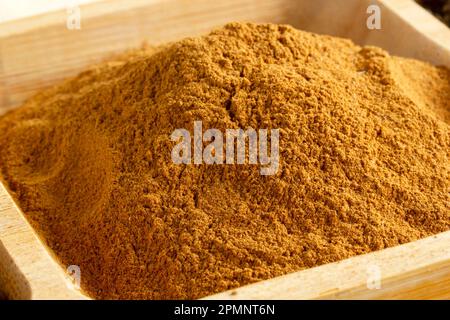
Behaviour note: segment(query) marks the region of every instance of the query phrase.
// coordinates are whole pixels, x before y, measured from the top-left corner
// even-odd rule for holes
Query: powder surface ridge
[[[142,48],[91,68],[76,77],[36,95],[19,108],[0,118],[0,171],[3,180],[33,226],[63,264],[80,266],[82,287],[91,297],[115,299],[172,299],[197,298],[258,281],[408,242],[450,229],[449,172],[450,71],[444,67],[435,67],[423,62],[392,56],[377,47],[360,47],[348,40],[303,32],[284,25],[231,23],[202,37],[190,38],[156,48]],[[175,144],[169,137],[176,128],[185,128],[192,132],[194,121],[202,121],[204,130],[214,128],[224,131],[231,128],[280,129],[280,168],[274,176],[262,176],[256,165],[177,165],[171,161],[171,151]]]

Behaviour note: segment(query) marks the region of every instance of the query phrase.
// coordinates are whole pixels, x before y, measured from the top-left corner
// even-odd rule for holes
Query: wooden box
[[[70,30],[66,25],[69,12],[64,10],[0,25],[0,114],[18,106],[36,91],[76,74],[87,66],[111,55],[139,45],[145,40],[152,45],[206,32],[227,22],[238,21],[285,23],[300,29],[351,38],[357,43],[377,45],[396,55],[411,57],[450,67],[450,30],[411,0],[315,0],[227,0],[221,1],[199,0],[108,0],[80,7],[81,29]],[[296,299],[337,298],[372,299],[403,298],[450,298],[450,231],[422,240],[279,277],[208,297],[214,299]],[[51,252],[43,245],[3,186],[0,183],[0,291],[9,298],[33,299],[87,299],[71,283],[63,267],[58,264]],[[369,14],[366,9],[372,4],[377,4],[381,10],[381,30],[369,30],[365,24]],[[372,284],[374,274],[382,280],[377,284]]]

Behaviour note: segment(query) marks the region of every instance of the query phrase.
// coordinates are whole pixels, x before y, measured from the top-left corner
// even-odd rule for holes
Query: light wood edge
[[[0,38],[12,36],[52,26],[60,25],[64,27],[66,23],[68,6],[66,9],[61,9],[33,16],[1,23],[0,34]],[[169,5],[175,1],[173,0],[98,0],[100,1],[83,4],[79,6],[81,13],[82,20],[95,18],[101,16],[105,16],[119,12],[124,12],[142,8],[152,7],[157,4],[162,5],[166,4]],[[177,3],[182,6],[190,6],[189,1],[193,0],[178,0]]]
[[[28,32],[38,29],[45,28],[49,26],[60,25],[64,26],[67,18],[67,9],[71,6],[67,6],[67,8],[56,10],[49,12],[14,20],[8,21],[1,23],[0,33],[0,37],[7,37]],[[151,5],[171,0],[99,0],[98,2],[86,3],[79,6],[82,15],[82,19],[89,19],[121,11],[123,11]]]
[[[425,9],[418,4],[413,0],[377,0],[386,10],[386,14],[395,14],[396,18],[387,20],[392,23],[390,28],[400,30],[392,38],[393,43],[403,43],[405,39],[410,38],[415,39],[414,46],[406,46],[394,53],[403,56],[410,57],[429,62],[436,65],[443,65],[450,68],[450,29]],[[377,33],[373,32],[367,39],[375,44],[378,42]],[[407,48],[408,52],[403,50]]]
[[[406,244],[363,255],[353,257],[339,262],[328,264],[278,277],[207,297],[204,299],[450,299],[450,231]],[[371,282],[378,269],[380,271],[381,279],[381,289],[369,289],[367,283],[372,287],[377,282]]]
[[[431,40],[447,50],[450,51],[450,29],[442,22],[435,17],[428,11],[413,0],[376,0],[379,1],[387,8],[391,11],[396,13],[398,17],[411,26],[418,32],[422,33]]]
[[[50,254],[46,247],[26,220],[24,216],[0,181],[0,289],[9,299],[31,299],[35,300],[58,299],[88,299],[85,295],[75,289],[62,267],[56,261]]]

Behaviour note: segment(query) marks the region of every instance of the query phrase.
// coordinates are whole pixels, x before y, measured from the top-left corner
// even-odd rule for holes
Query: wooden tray
[[[301,29],[351,38],[357,43],[377,45],[386,49],[393,54],[415,58],[450,67],[450,30],[411,0],[348,0],[344,1],[324,0],[231,0],[221,1],[199,0],[115,0],[110,0],[81,6],[81,30],[70,30],[66,28],[67,11],[60,11],[0,25],[0,114],[18,106],[34,92],[76,74],[89,65],[113,54],[140,45],[142,41],[157,44],[207,32],[212,28],[231,21],[242,21],[286,23]],[[450,298],[450,231],[422,240],[268,280],[209,297],[213,299],[301,299],[334,298],[376,299],[385,298]],[[65,267],[59,265],[51,252],[43,245],[3,186],[0,183],[0,289],[8,298],[37,299],[88,299],[74,287],[65,274]],[[382,30],[370,30],[366,28],[367,7],[375,2],[381,9]]]

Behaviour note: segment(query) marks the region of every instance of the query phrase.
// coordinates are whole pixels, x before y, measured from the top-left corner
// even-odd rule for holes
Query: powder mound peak
[[[20,108],[0,118],[0,168],[2,177],[30,221],[56,253],[63,264],[81,266],[83,289],[96,298],[197,298],[253,282],[415,240],[450,228],[449,195],[449,130],[450,70],[418,61],[391,56],[383,50],[375,47],[359,47],[348,40],[308,33],[284,25],[231,23],[204,36],[186,39],[156,48],[143,47],[91,68],[76,77],[36,95]],[[204,129],[280,129],[280,168],[275,176],[262,176],[256,165],[176,165],[170,158],[175,143],[169,138],[174,129],[184,128],[193,133],[194,121],[202,121]]]

